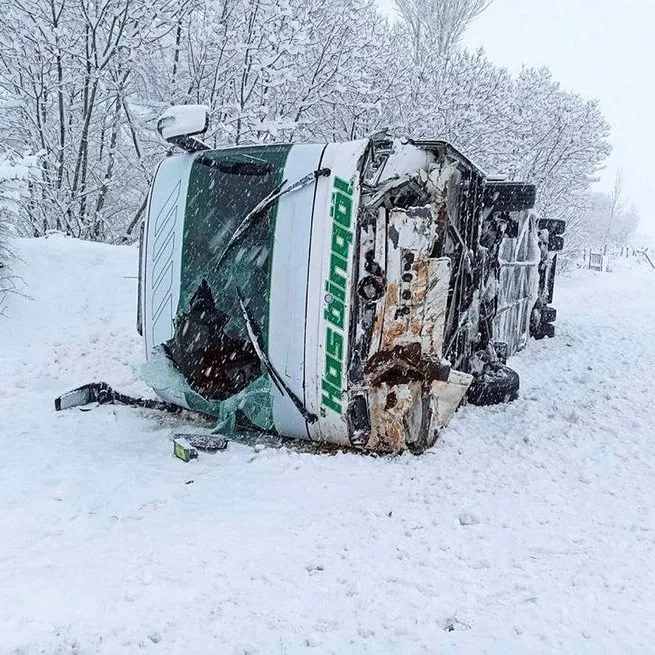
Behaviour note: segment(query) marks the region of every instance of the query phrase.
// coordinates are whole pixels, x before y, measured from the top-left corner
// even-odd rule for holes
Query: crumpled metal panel
[[[448,258],[436,259],[428,257],[437,238],[438,222],[431,206],[406,210],[395,209],[389,214],[386,260],[387,287],[381,321],[376,321],[376,329],[380,331],[380,349],[388,351],[399,345],[421,342],[424,356],[442,357],[443,330],[450,277],[450,263]],[[436,319],[436,323],[425,323]]]
[[[433,445],[441,428],[447,427],[468,389],[473,379],[471,375],[451,369],[447,380],[434,380],[428,383],[420,380],[414,380],[392,384],[383,382],[371,387],[368,396],[370,412],[371,433],[366,448],[386,452],[398,452],[408,448],[414,451],[421,451]]]
[[[423,325],[421,336],[423,351],[439,357],[443,356],[444,342],[444,334],[447,315],[447,305],[451,273],[451,263],[449,258],[441,258],[437,259],[430,259],[426,264],[427,276],[426,303],[424,308]]]
[[[447,427],[452,417],[457,409],[473,380],[472,375],[451,369],[447,382],[437,380],[433,381],[430,386],[430,396],[437,399],[437,411],[436,422],[439,427]]]
[[[371,426],[371,435],[366,448],[384,451],[399,451],[404,449],[423,450],[433,444],[440,428],[448,424],[472,381],[472,376],[453,370],[442,361],[451,269],[451,259],[431,257],[439,232],[438,207],[427,206],[407,209],[393,209],[388,217],[386,246],[376,246],[376,252],[385,253],[387,286],[385,296],[378,304],[371,343],[376,347],[366,366]],[[378,223],[378,236],[385,213],[382,209]]]
[[[420,381],[414,381],[409,383],[392,385],[385,382],[371,388],[369,392],[369,403],[371,418],[371,434],[367,444],[368,449],[386,452],[397,452],[406,449],[412,435],[417,439],[421,431],[422,413],[415,410],[422,409],[423,387]]]

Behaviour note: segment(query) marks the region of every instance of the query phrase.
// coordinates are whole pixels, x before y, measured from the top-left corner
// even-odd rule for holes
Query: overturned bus
[[[491,179],[448,143],[437,140],[415,140],[384,133],[346,143],[281,144],[209,149],[195,136],[208,127],[205,107],[171,107],[158,123],[161,135],[184,150],[160,162],[151,187],[141,246],[139,285],[139,329],[144,338],[148,360],[142,374],[159,396],[170,403],[219,417],[221,431],[228,432],[241,425],[289,437],[384,452],[421,451],[431,446],[462,401],[489,405],[518,396],[518,375],[505,365],[506,358],[524,346],[529,336],[553,336],[555,311],[551,306],[556,253],[562,246],[563,222],[539,219],[532,211],[536,192],[532,185]]]

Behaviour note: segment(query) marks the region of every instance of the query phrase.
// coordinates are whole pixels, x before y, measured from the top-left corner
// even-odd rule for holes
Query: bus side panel
[[[331,176],[318,178],[311,243],[305,345],[306,408],[320,418],[309,429],[312,440],[349,445],[346,409],[347,363],[349,359],[349,327],[355,256],[355,232],[359,202],[359,165],[368,144],[368,139],[348,143],[330,144],[326,147],[321,166],[331,170]]]
[[[271,363],[297,397],[305,403],[304,364],[304,341],[307,304],[307,287],[312,216],[316,183],[312,183],[281,197],[278,206],[271,266],[268,329],[268,347]],[[274,422],[276,431],[281,435],[309,440],[307,423],[288,395],[272,385]],[[294,145],[289,152],[283,176],[288,182],[292,183],[319,169],[325,145]]]

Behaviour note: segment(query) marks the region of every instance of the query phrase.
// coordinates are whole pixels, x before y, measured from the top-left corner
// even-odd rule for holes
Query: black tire
[[[515,212],[530,209],[534,207],[536,200],[536,186],[520,182],[487,182],[484,191],[483,201],[485,207],[493,207],[494,211]]]
[[[551,323],[555,322],[557,315],[557,311],[554,307],[544,306],[541,311],[541,321],[544,323]]]
[[[532,311],[530,323],[530,335],[537,340],[547,337],[552,339],[555,335],[555,327],[553,324],[557,317],[557,310],[544,304],[539,300]]]
[[[467,398],[470,403],[477,406],[486,406],[499,404],[516,400],[519,396],[520,379],[518,374],[512,369],[503,365],[499,365],[490,370],[487,370],[480,376],[475,379],[468,391]]]
[[[548,241],[548,250],[552,252],[559,252],[563,250],[564,246],[564,238],[558,235],[550,234]]]
[[[551,323],[547,323],[543,322],[545,323],[541,323],[533,335],[536,340],[540,340],[544,338],[554,338],[556,331],[555,326]]]
[[[551,235],[563,235],[566,230],[566,221],[559,219],[539,219],[538,226],[540,230],[547,229]]]

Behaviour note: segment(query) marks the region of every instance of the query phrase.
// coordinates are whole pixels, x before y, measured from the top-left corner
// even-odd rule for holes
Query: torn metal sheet
[[[388,351],[399,345],[421,341],[426,332],[433,333],[439,326],[425,325],[425,314],[432,316],[438,314],[440,309],[445,313],[447,298],[448,279],[443,279],[448,273],[443,261],[441,267],[428,256],[437,238],[437,224],[431,206],[406,210],[393,210],[389,215],[387,230],[387,250],[386,265],[387,287],[383,305],[377,309],[382,319],[376,323],[380,334],[380,349]],[[425,354],[440,357],[442,352],[433,352],[431,345]]]
[[[371,343],[374,347],[364,367],[371,418],[371,437],[369,443],[374,449],[401,450],[408,447],[418,449],[428,447],[434,442],[440,428],[445,427],[464,396],[472,379],[442,363],[445,327],[451,275],[451,260],[447,257],[432,256],[440,237],[436,205],[444,207],[437,197],[434,205],[378,212],[375,254],[384,265],[386,276],[386,293],[376,304],[376,314]],[[387,239],[378,238],[382,230],[386,231]],[[433,191],[438,188],[443,192],[445,187],[433,185]],[[440,180],[450,176],[441,174]]]
[[[408,448],[408,436],[413,441],[419,441],[427,430],[430,423],[423,414],[423,401],[424,397],[422,384],[418,381],[391,385],[384,382],[371,388],[368,395],[371,418],[371,432],[367,444],[368,448],[385,452],[399,452]]]
[[[430,388],[430,395],[437,399],[437,425],[440,427],[447,427],[469,388],[473,380],[473,376],[469,374],[454,370],[451,370],[447,381],[437,380],[432,381]]]

